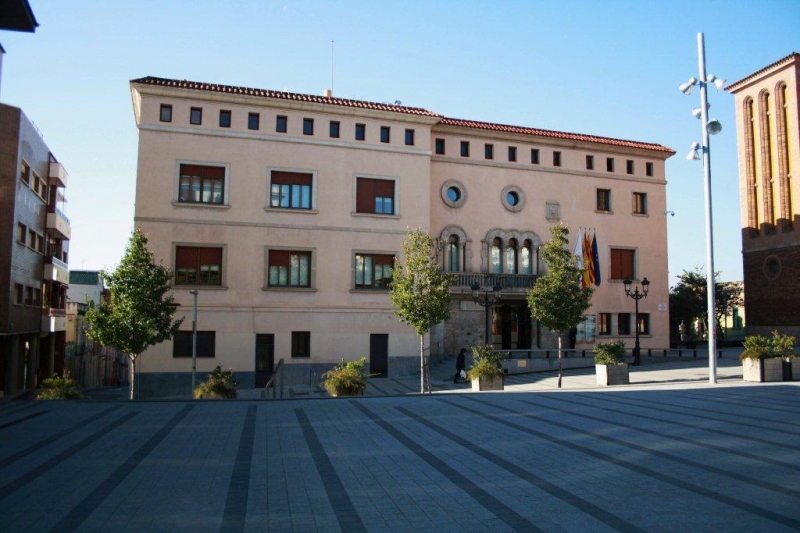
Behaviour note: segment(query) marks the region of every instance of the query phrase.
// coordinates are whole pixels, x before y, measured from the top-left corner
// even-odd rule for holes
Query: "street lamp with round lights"
[[[473,303],[474,302],[485,309],[485,334],[484,341],[486,346],[493,346],[489,339],[490,331],[490,316],[489,309],[500,299],[502,287],[496,283],[493,287],[481,287],[479,283],[475,283],[471,285]]]
[[[646,298],[649,290],[649,280],[645,277],[641,282],[641,293],[637,286],[633,292],[631,292],[633,282],[629,279],[623,280],[626,296],[635,300],[635,346],[633,350],[634,361],[632,365],[637,366],[641,364],[640,354],[639,321],[639,299]]]

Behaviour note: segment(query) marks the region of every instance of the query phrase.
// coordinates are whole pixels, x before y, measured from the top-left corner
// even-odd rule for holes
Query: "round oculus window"
[[[762,269],[764,273],[767,278],[773,280],[779,277],[781,273],[782,269],[782,264],[779,258],[774,255],[769,255],[764,261]]]
[[[507,193],[506,198],[507,203],[511,206],[514,207],[518,205],[520,200],[519,195],[516,191],[512,191]]]
[[[521,211],[523,209],[525,202],[525,195],[519,187],[513,185],[509,185],[504,188],[501,194],[501,200],[505,208],[510,211],[515,212]]]
[[[441,186],[441,196],[443,201],[450,207],[459,208],[464,205],[467,199],[467,194],[464,185],[458,181],[454,180],[448,180]]]
[[[452,202],[458,202],[461,198],[462,194],[459,188],[455,186],[452,186],[447,189],[446,194],[447,198]]]

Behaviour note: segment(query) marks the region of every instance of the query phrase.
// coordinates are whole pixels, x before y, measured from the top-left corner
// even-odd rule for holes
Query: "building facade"
[[[601,276],[591,309],[574,339],[577,347],[589,348],[598,340],[622,338],[632,346],[635,327],[642,333],[642,347],[668,348],[668,296],[664,161],[675,152],[661,145],[447,118],[421,108],[344,99],[147,77],[130,82],[139,137],[135,222],[148,236],[150,250],[175,272],[175,296],[186,319],[176,340],[152,347],[141,359],[140,393],[145,396],[189,392],[193,290],[198,290],[198,372],[209,372],[217,363],[234,369],[243,386],[262,386],[279,360],[283,359],[287,382],[317,384],[321,373],[340,360],[367,356],[372,373],[398,375],[418,370],[419,338],[396,319],[388,299],[391,264],[401,257],[402,242],[409,229],[421,228],[437,239],[438,262],[455,276],[450,320],[434,328],[426,342],[431,354],[449,353],[484,342],[484,309],[472,302],[470,285],[503,286],[500,300],[490,309],[490,340],[497,348],[527,350],[554,346],[557,340],[538,326],[525,305],[525,292],[544,271],[538,247],[549,238],[549,226],[561,222],[596,238]],[[650,279],[650,297],[640,303],[640,321],[634,324],[632,301],[625,296],[622,279]]]
[[[68,284],[68,248],[71,231],[69,220],[64,214],[64,192],[67,182],[67,172],[50,151],[35,127],[19,108],[0,103],[0,288],[0,382],[3,396],[14,395],[35,387],[38,380],[63,371],[66,325],[66,291]]]
[[[739,167],[743,262],[747,332],[766,334],[775,329],[800,336],[800,184],[797,175],[800,164],[800,109],[797,102],[800,89],[800,53],[792,54],[726,87],[735,97]]]

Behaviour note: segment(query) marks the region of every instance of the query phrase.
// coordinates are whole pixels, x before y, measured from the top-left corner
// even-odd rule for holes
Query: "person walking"
[[[459,353],[456,360],[456,371],[454,379],[454,384],[458,383],[459,378],[461,377],[461,373],[465,370],[465,359],[466,349],[462,348]]]

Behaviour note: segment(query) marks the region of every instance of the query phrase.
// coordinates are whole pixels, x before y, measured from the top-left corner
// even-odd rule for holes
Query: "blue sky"
[[[700,124],[689,112],[700,104],[696,91],[687,98],[676,86],[698,73],[696,33],[705,32],[707,71],[732,83],[800,48],[800,0],[721,1],[457,1],[349,2],[295,1],[141,0],[137,2],[29,0],[40,26],[34,34],[0,32],[5,52],[0,102],[20,107],[42,132],[51,150],[69,171],[67,216],[71,219],[70,269],[98,269],[116,266],[133,225],[137,141],[128,81],[146,75],[318,94],[331,86],[331,41],[335,41],[333,89],[336,96],[423,107],[446,116],[660,143],[678,151],[667,163],[668,221],[670,286],[683,270],[705,266],[704,208],[701,163],[684,159],[692,142],[701,140]],[[723,131],[711,140],[714,224],[715,266],[724,281],[742,278],[737,152],[732,94],[709,90],[710,115],[722,121]]]

